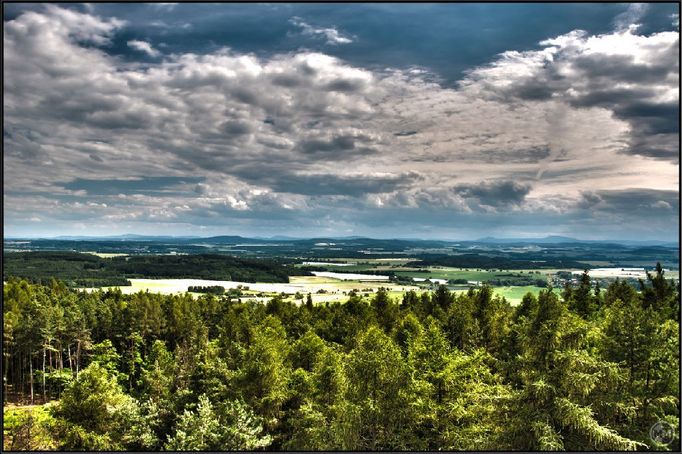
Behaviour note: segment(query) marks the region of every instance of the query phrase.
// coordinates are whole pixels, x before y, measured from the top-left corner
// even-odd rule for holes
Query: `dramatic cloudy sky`
[[[679,10],[677,4],[339,4],[208,5],[166,4],[4,5],[4,120],[3,124],[4,230],[6,236],[107,234],[250,235],[416,237],[461,239],[559,234],[589,239],[677,239],[679,230]]]

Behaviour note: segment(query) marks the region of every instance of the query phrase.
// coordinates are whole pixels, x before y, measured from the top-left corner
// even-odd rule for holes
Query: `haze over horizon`
[[[268,237],[272,236],[471,239],[561,236],[588,239],[679,241],[679,8],[677,4],[601,4],[126,4],[4,4],[4,153],[4,237],[103,236],[123,234]]]

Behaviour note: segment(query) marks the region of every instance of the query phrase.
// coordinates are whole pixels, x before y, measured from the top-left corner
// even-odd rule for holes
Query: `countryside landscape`
[[[679,4],[529,4],[187,4],[183,3],[69,4],[3,4],[4,53],[3,198],[3,451],[680,451]]]

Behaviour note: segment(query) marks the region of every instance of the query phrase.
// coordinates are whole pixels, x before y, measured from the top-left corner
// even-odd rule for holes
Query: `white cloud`
[[[314,36],[318,36],[326,39],[326,43],[331,45],[346,44],[352,43],[353,39],[341,33],[336,29],[332,27],[324,28],[320,28],[314,27],[304,21],[298,17],[294,17],[290,19],[291,23],[301,28],[304,35]]]
[[[654,208],[657,208],[662,209],[671,210],[672,208],[671,204],[665,201],[660,200],[650,205]]]
[[[144,41],[138,40],[129,40],[127,43],[128,46],[133,49],[147,54],[152,57],[156,57],[160,55],[160,52],[152,47],[150,43]]]

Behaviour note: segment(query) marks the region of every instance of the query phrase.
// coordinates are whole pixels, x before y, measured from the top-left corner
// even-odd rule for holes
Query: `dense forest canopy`
[[[518,257],[511,257],[489,256],[478,254],[465,253],[456,255],[440,255],[436,254],[422,255],[419,261],[408,262],[406,266],[426,266],[430,265],[460,267],[487,268],[510,269],[547,268],[573,268],[584,269],[589,266],[587,263],[565,258],[555,258],[539,257],[544,260],[535,260]]]
[[[291,267],[285,267],[282,260],[233,257],[218,254],[168,255],[135,255],[124,257],[103,258],[92,254],[72,252],[41,251],[4,253],[3,279],[6,280],[9,276],[20,277],[36,282],[48,283],[53,277],[64,281],[70,286],[94,287],[128,285],[127,278],[190,278],[250,282],[289,282],[288,276],[295,273],[302,274],[310,274]]]
[[[679,437],[666,444],[651,438],[651,427],[662,421],[679,431],[679,285],[665,279],[661,267],[637,288],[622,281],[594,290],[586,273],[578,285],[567,286],[560,297],[550,290],[528,295],[514,308],[486,286],[456,295],[442,285],[434,292],[408,292],[395,301],[382,289],[366,299],[351,292],[346,303],[314,304],[309,297],[298,306],[275,297],[265,305],[207,293],[200,296],[141,293],[126,295],[117,290],[78,293],[55,279],[43,286],[12,278],[3,286],[3,361],[5,401],[52,402],[36,417],[13,416],[5,428],[5,449],[121,450],[483,450],[680,450]]]

